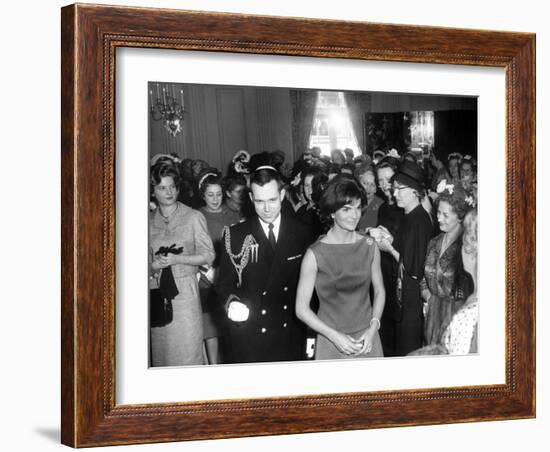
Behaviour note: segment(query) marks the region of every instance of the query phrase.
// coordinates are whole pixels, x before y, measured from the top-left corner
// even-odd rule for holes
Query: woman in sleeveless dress
[[[301,320],[318,333],[315,349],[315,359],[333,359],[383,356],[382,348],[378,331],[384,306],[385,294],[380,267],[380,256],[378,248],[373,239],[365,237],[355,231],[361,215],[361,208],[365,200],[364,191],[353,178],[342,175],[332,179],[321,198],[319,204],[322,218],[332,223],[330,230],[316,241],[306,252],[302,264],[296,299],[296,314]],[[319,297],[319,309],[317,315],[309,306],[314,287]],[[374,292],[374,299],[371,305],[369,289],[372,282]]]

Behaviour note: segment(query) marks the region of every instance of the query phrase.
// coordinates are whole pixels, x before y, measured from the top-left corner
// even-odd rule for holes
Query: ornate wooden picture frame
[[[535,38],[534,34],[225,14],[76,4],[62,8],[62,440],[64,444],[77,447],[359,429],[535,417]],[[245,399],[136,405],[117,405],[115,400],[115,290],[115,83],[116,49],[124,47],[241,53],[480,66],[506,69],[506,328],[505,384],[495,385]]]

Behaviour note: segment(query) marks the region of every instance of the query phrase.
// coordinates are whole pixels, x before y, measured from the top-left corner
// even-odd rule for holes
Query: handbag
[[[150,289],[149,306],[149,313],[150,327],[162,327],[170,324],[173,320],[173,311],[172,302],[164,297],[159,289]]]
[[[163,327],[169,324],[173,321],[173,308],[171,300],[177,296],[179,292],[175,283],[171,267],[168,267],[161,272],[160,285],[158,289],[150,289],[149,307],[150,321],[150,327]],[[175,243],[168,247],[160,247],[155,255],[182,254],[183,247],[176,248]]]

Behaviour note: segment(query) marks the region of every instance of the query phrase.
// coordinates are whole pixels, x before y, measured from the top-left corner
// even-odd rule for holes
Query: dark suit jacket
[[[256,217],[235,225],[230,228],[232,254],[238,254],[247,235],[251,233],[259,245],[257,262],[249,261],[242,274],[242,285],[238,288],[238,276],[225,248],[225,239],[222,244],[217,285],[220,302],[226,305],[228,299],[231,294],[237,295],[248,307],[250,311],[248,320],[244,322],[234,322],[229,319],[229,348],[226,352],[226,361],[232,363],[286,361],[305,359],[305,326],[295,317],[295,299],[302,258],[310,242],[310,233],[301,223],[287,215],[282,214],[279,234],[276,247],[272,248],[260,224],[260,220]]]

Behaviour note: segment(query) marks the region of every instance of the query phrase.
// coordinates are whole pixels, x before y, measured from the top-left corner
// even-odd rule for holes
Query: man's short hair
[[[265,184],[269,183],[274,180],[276,181],[280,192],[283,187],[283,182],[279,173],[273,168],[261,168],[253,172],[250,179],[250,185],[255,184],[260,186],[264,186]]]

